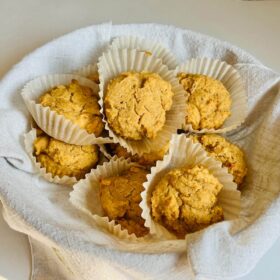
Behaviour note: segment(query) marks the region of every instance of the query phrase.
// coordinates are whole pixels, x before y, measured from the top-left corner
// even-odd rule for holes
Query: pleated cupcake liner
[[[90,64],[85,66],[84,66],[75,71],[74,72],[73,74],[82,76],[96,83],[97,81],[98,75],[98,71],[97,64]]]
[[[153,190],[162,177],[171,170],[175,168],[179,168],[188,166],[192,167],[196,165],[202,165],[208,169],[212,175],[216,177],[223,186],[223,187],[218,196],[218,204],[223,208],[224,218],[226,220],[231,220],[239,218],[241,193],[237,189],[237,185],[233,182],[233,178],[231,174],[229,174],[227,168],[223,167],[220,162],[208,156],[206,152],[199,143],[195,143],[189,138],[182,134],[180,135],[173,135],[172,140],[171,138],[169,153],[164,157],[162,161],[158,161],[155,167],[152,167],[151,172],[147,177],[147,181],[143,185],[145,190],[141,193],[142,201],[140,204],[142,211],[142,216],[145,221],[145,226],[149,228],[151,234],[158,238],[163,240],[176,239],[176,236],[160,224],[153,220],[151,213],[151,203],[150,203]]]
[[[99,86],[90,80],[78,75],[68,74],[56,74],[52,75],[41,76],[27,83],[22,90],[21,94],[28,109],[38,126],[47,134],[56,139],[70,144],[83,145],[99,144],[112,142],[112,139],[105,137],[97,137],[93,134],[89,134],[86,130],[81,128],[70,120],[52,110],[48,107],[45,107],[38,103],[37,103],[40,96],[46,92],[59,85],[69,85],[73,79],[77,80],[82,86],[86,86],[92,89],[95,94],[98,95]]]
[[[81,180],[76,184],[74,185],[73,190],[70,194],[70,202],[78,209],[89,216],[94,222],[96,226],[108,232],[108,234],[112,234],[121,239],[124,239],[128,241],[144,241],[150,237],[148,236],[137,238],[135,234],[129,234],[127,230],[123,228],[113,220],[110,221],[103,210],[102,207],[99,194],[100,188],[99,182],[101,178],[105,178],[118,175],[122,172],[128,169],[132,166],[139,166],[123,158],[118,158],[114,157],[108,162],[106,162],[102,165],[97,166],[97,168],[91,171],[91,173],[87,174],[85,179]]]
[[[134,36],[121,36],[114,39],[113,40],[110,46],[111,49],[117,48],[118,49],[136,49],[140,51],[144,52],[149,55],[149,54],[157,58],[161,59],[163,64],[168,65],[166,66],[170,69],[174,69],[178,66],[178,62],[177,59],[173,53],[168,49],[161,44],[155,41],[140,37]]]
[[[163,64],[161,60],[134,49],[119,49],[115,48],[105,53],[99,58],[98,67],[100,82],[100,89],[99,93],[100,97],[99,102],[101,108],[101,112],[104,116],[105,128],[109,131],[109,135],[115,143],[120,143],[120,145],[124,147],[133,154],[137,154],[141,156],[142,154],[157,150],[165,145],[170,139],[172,134],[177,133],[177,129],[181,128],[182,124],[184,121],[186,112],[185,108],[186,100],[185,91],[176,78],[175,71],[169,70],[167,66]],[[127,71],[156,73],[163,79],[171,84],[174,93],[172,106],[170,110],[166,112],[166,121],[161,131],[158,132],[157,136],[153,139],[144,138],[143,140],[139,141],[128,140],[116,134],[110,127],[106,119],[103,101],[105,95],[108,82],[120,74]]]
[[[232,66],[223,61],[217,59],[205,58],[193,58],[185,63],[180,65],[176,68],[176,73],[198,74],[205,75],[217,80],[221,81],[222,83],[229,92],[232,100],[231,110],[231,114],[225,121],[221,128],[217,129],[205,129],[197,130],[193,129],[191,124],[188,124],[184,122],[183,127],[184,130],[193,132],[198,133],[225,133],[233,130],[240,126],[244,122],[246,118],[248,109],[247,106],[247,96],[244,84],[238,71]]]
[[[47,172],[45,167],[42,167],[41,163],[36,161],[36,157],[34,155],[34,141],[35,141],[37,137],[36,133],[36,129],[32,128],[28,133],[24,134],[24,139],[25,149],[31,160],[38,174],[46,180],[52,183],[63,185],[72,186],[76,183],[77,183],[77,179],[74,177],[65,176],[61,177],[57,176],[53,176],[51,173]]]

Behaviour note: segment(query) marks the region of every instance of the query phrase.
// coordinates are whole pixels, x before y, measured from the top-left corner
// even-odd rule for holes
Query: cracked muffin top
[[[151,153],[144,153],[144,154],[140,156],[137,154],[133,155],[126,150],[127,149],[123,147],[119,144],[110,144],[110,150],[112,154],[112,155],[116,155],[118,157],[124,157],[125,159],[129,159],[133,162],[135,162],[145,167],[149,168],[155,165],[157,160],[162,160],[164,156],[167,152],[169,148],[169,144],[165,145],[164,147],[159,150],[150,152]]]
[[[171,170],[162,177],[153,190],[151,198],[151,213],[154,220],[161,224],[180,238],[184,238],[187,233],[191,233],[204,228],[216,222],[223,220],[223,210],[217,203],[217,197],[223,186],[216,177],[211,174],[208,169],[201,165],[197,165],[193,167],[185,167]]]
[[[173,96],[172,87],[170,83],[162,79],[158,74],[143,72],[126,72],[121,74],[109,82],[104,100],[105,114],[109,125],[114,132],[124,138],[130,140],[140,140],[144,138],[152,139],[156,137],[157,133],[163,128],[166,118],[166,112],[171,109]]]
[[[48,107],[52,110],[68,119],[79,126],[80,128],[85,129],[88,133],[92,134],[93,133],[96,137],[100,136],[104,128],[100,111],[100,107],[98,103],[98,96],[93,92],[91,88],[84,86],[80,85],[77,80],[72,80],[71,84],[66,86],[64,85],[60,85],[56,87],[45,93],[40,97],[39,102],[42,106]]]
[[[58,176],[60,177],[67,176],[74,177],[78,180],[84,177],[86,173],[90,172],[91,169],[95,167],[98,161],[98,147],[95,145],[87,145],[83,146],[68,144],[57,140],[40,131],[37,130],[37,137],[34,143],[34,153],[37,162],[40,162],[41,166],[46,168],[46,171],[50,173],[54,176]]]
[[[100,198],[102,207],[106,215],[110,220],[114,220],[124,228],[127,229],[130,234],[134,233],[138,238],[148,234],[149,230],[144,225],[144,221],[141,215],[142,211],[139,205],[141,201],[141,193],[144,189],[142,185],[146,180],[147,171],[143,169],[133,166],[119,175],[100,179]]]
[[[241,185],[247,172],[247,169],[244,152],[236,145],[231,143],[227,140],[221,136],[214,134],[206,134],[201,136],[195,135],[190,136],[195,142],[199,141],[210,156],[214,157],[217,160],[221,161],[223,166],[228,168],[229,173],[233,174],[234,181],[237,185]]]
[[[189,97],[187,103],[187,107],[186,124],[191,124],[193,129],[197,130],[206,129],[217,129],[221,127],[224,123],[227,118],[231,115],[230,108],[231,110],[231,98],[230,94],[223,84],[220,81],[204,75],[193,74],[179,73],[177,76],[180,82],[187,93]]]

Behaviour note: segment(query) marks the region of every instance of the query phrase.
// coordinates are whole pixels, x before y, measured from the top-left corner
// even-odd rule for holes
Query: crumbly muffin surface
[[[60,85],[45,93],[40,97],[39,101],[42,106],[48,107],[52,110],[70,120],[91,134],[93,133],[97,136],[100,136],[104,128],[100,111],[100,107],[98,103],[98,96],[88,87],[80,85],[78,81],[72,80],[71,84],[66,86],[64,85]]]
[[[157,133],[163,128],[166,118],[166,112],[170,110],[172,105],[172,98],[174,94],[170,83],[162,79],[158,74],[142,72],[127,72],[121,74],[109,82],[104,100],[105,114],[109,125],[115,133],[129,140],[140,140],[144,138],[152,139],[156,137]]]
[[[160,150],[149,153],[144,153],[141,157],[137,154],[133,155],[130,153],[123,147],[119,144],[111,144],[110,147],[113,155],[115,155],[118,157],[123,157],[126,159],[130,158],[132,162],[135,162],[139,164],[148,168],[149,168],[155,165],[157,160],[162,160],[169,148],[169,144],[166,145],[162,148]]]
[[[209,155],[222,162],[223,166],[228,168],[229,172],[233,175],[234,181],[239,185],[241,185],[247,173],[247,168],[245,159],[245,155],[241,149],[236,145],[231,143],[227,140],[221,136],[214,134],[207,134],[200,136],[190,136],[195,141],[199,141],[203,146]]]
[[[187,103],[187,107],[186,124],[191,124],[193,129],[199,130],[202,129],[217,129],[221,127],[224,123],[227,118],[231,115],[230,108],[231,110],[231,99],[230,94],[223,84],[219,81],[204,75],[193,74],[179,73],[178,76],[180,82],[188,94],[189,96]]]
[[[78,180],[84,177],[91,169],[95,167],[98,161],[98,149],[96,145],[91,145],[81,146],[69,144],[59,141],[45,134],[40,134],[34,142],[34,154],[36,158],[37,162],[40,162],[41,166],[46,168],[47,172],[50,172],[54,176],[64,177],[64,175],[72,177],[76,177]]]
[[[152,193],[151,200],[151,211],[153,219],[161,224],[180,238],[184,238],[186,234],[202,229],[213,223],[221,221],[223,218],[223,210],[217,203],[217,196],[222,188],[222,184],[204,167],[200,165],[197,165],[193,167],[186,167],[172,170],[165,174],[155,187]]]
[[[141,201],[141,193],[144,189],[142,185],[146,180],[147,171],[137,167],[131,167],[119,175],[100,179],[100,198],[102,207],[106,215],[110,220],[114,220],[124,228],[127,229],[130,234],[134,233],[138,237],[148,234],[148,229],[144,225],[144,221],[141,215],[142,210],[139,205]]]

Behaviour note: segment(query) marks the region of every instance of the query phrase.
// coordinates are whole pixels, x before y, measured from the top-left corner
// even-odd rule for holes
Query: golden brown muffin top
[[[201,143],[210,156],[214,157],[217,160],[221,161],[223,166],[228,168],[229,173],[233,175],[234,180],[239,186],[242,183],[247,173],[247,167],[245,157],[245,155],[241,149],[236,145],[230,142],[223,137],[215,134],[205,134],[201,136],[197,136],[192,135],[191,137],[195,142],[198,141]]]
[[[162,160],[169,148],[169,144],[165,145],[164,147],[157,151],[154,151],[150,153],[144,153],[141,157],[137,154],[133,155],[126,150],[127,149],[123,147],[119,144],[110,144],[110,149],[112,152],[112,154],[117,156],[118,157],[123,157],[126,159],[130,158],[132,162],[135,162],[145,167],[149,168],[155,165],[157,160]]]
[[[109,124],[114,132],[124,138],[131,140],[140,140],[144,138],[152,139],[156,137],[157,133],[163,128],[166,118],[166,112],[170,110],[172,105],[172,98],[174,94],[170,83],[164,80],[157,73],[135,72],[127,72],[121,74],[109,82],[104,100],[105,114]]]
[[[221,127],[224,123],[227,118],[231,115],[230,108],[231,110],[231,98],[230,94],[223,84],[218,80],[213,79],[210,77],[203,75],[193,74],[179,73],[178,75],[179,81],[189,96],[187,103],[187,109],[186,124],[191,124],[193,129],[199,130],[202,129],[217,129]]]
[[[100,179],[100,198],[102,207],[106,215],[110,220],[114,220],[124,228],[126,228],[130,234],[134,233],[138,237],[148,234],[149,230],[144,225],[144,221],[141,215],[142,211],[139,205],[141,201],[141,193],[144,189],[142,185],[146,180],[147,171],[137,167],[130,167],[128,170],[124,171],[119,175]]]
[[[202,229],[213,223],[223,220],[223,210],[217,203],[217,198],[218,194],[223,187],[219,180],[210,173],[208,169],[201,165],[197,165],[193,167],[185,167],[172,170],[165,174],[155,187],[152,193],[151,200],[151,207],[153,219],[161,224],[180,238],[184,238],[186,234]]]
[[[98,96],[93,92],[91,88],[84,86],[80,85],[77,80],[72,80],[71,84],[66,86],[64,85],[60,85],[43,94],[40,98],[39,101],[42,106],[48,107],[52,110],[70,120],[91,134],[93,133],[97,136],[100,136],[104,128],[100,111],[100,107],[98,103]]]
[[[95,145],[89,145],[83,146],[68,144],[57,140],[47,135],[40,132],[38,136],[34,142],[34,154],[38,163],[39,161],[44,168],[54,176],[64,177],[64,175],[72,177],[76,177],[78,179],[84,178],[85,174],[95,167],[98,161],[98,147]]]

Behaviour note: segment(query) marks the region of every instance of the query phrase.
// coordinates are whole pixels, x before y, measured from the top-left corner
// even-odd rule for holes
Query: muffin
[[[166,112],[171,109],[173,96],[172,87],[170,83],[164,80],[157,73],[137,72],[125,72],[110,81],[107,87],[104,102],[105,114],[109,125],[114,132],[120,136],[128,140],[141,140],[145,138],[150,139],[154,139],[159,131],[163,128],[166,118]]]
[[[34,143],[34,156],[36,157],[36,161],[40,163],[42,167],[46,168],[46,171],[54,176],[62,177],[65,176],[74,177],[78,180],[84,178],[86,173],[90,172],[90,170],[96,166],[98,161],[98,147],[95,145],[89,145],[83,146],[68,144],[57,140],[49,136],[41,131],[37,131],[37,137]]]
[[[177,77],[187,93],[189,97],[187,103],[187,107],[186,124],[191,124],[192,128],[196,130],[207,129],[217,129],[221,127],[224,123],[227,118],[231,115],[231,110],[230,112],[232,102],[230,94],[223,84],[220,81],[204,75],[193,74],[179,73]]]
[[[236,145],[231,143],[227,140],[221,136],[214,134],[206,134],[201,136],[195,135],[190,136],[195,142],[199,141],[203,146],[206,151],[207,151],[208,155],[213,157],[217,160],[221,161],[223,166],[228,168],[229,173],[233,175],[234,181],[237,185],[241,185],[247,172],[247,169],[244,152]]]
[[[152,218],[157,222],[161,224],[171,232],[175,234],[179,238],[183,238],[187,233],[191,233],[202,229],[212,224],[223,220],[223,209],[217,203],[218,198],[217,197],[223,186],[216,177],[211,174],[208,169],[201,165],[195,165],[197,166],[173,169],[166,173],[156,185],[151,196],[151,210]]]
[[[45,107],[50,107],[50,109],[63,116],[79,126],[80,128],[85,129],[88,133],[93,134],[98,137],[100,136],[104,128],[100,111],[100,107],[98,103],[98,96],[93,92],[91,88],[84,86],[80,85],[77,80],[72,80],[71,84],[66,86],[64,85],[60,85],[43,94],[39,99],[39,103]]]
[[[109,149],[110,149],[112,155],[116,155],[118,157],[122,157],[126,159],[128,159],[128,158],[133,162],[135,162],[147,168],[149,168],[155,165],[157,160],[162,160],[164,156],[167,152],[169,148],[169,144],[166,145],[162,148],[160,150],[154,151],[150,153],[144,153],[141,157],[137,154],[133,155],[126,150],[127,149],[123,147],[119,144],[108,144],[110,145]]]
[[[122,226],[120,227],[127,229],[129,234],[134,233],[138,237],[144,237],[149,231],[144,225],[144,221],[141,215],[142,211],[139,205],[141,201],[141,193],[144,189],[142,185],[146,180],[147,171],[137,167],[131,167],[119,175],[100,179],[100,199],[103,210],[110,220],[116,220],[114,221]]]

